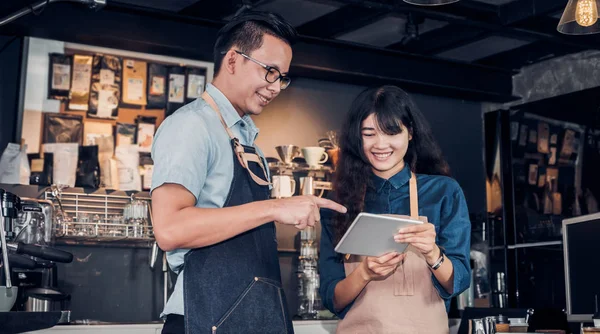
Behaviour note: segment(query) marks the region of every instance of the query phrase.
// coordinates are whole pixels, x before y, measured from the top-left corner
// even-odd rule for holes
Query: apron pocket
[[[242,293],[235,302],[221,318],[212,328],[212,334],[231,333],[272,333],[276,334],[287,333],[287,322],[284,308],[282,287],[279,282],[267,278],[255,277],[249,285]]]

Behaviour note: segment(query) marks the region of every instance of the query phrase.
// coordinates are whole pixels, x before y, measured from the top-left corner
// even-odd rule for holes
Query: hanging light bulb
[[[424,6],[429,6],[444,5],[460,1],[458,0],[404,0],[404,2],[415,5]]]
[[[558,31],[565,34],[581,35],[586,34],[591,34],[600,32],[600,23],[598,20],[598,0],[569,0],[561,19],[557,28]]]
[[[575,15],[576,21],[579,25],[586,27],[592,26],[593,24],[597,22],[598,18],[598,14],[595,0],[579,0],[576,7],[576,11]]]

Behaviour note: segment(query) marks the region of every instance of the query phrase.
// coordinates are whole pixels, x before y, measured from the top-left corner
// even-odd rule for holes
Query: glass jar
[[[322,310],[322,305],[321,298],[319,294],[319,275],[315,267],[310,269],[305,268],[302,277],[302,286],[303,290],[302,297],[299,301],[301,305],[300,308],[302,310],[301,317],[306,320],[318,318],[319,311]]]

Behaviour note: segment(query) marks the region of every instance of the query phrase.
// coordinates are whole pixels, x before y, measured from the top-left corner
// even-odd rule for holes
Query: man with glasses
[[[269,175],[265,159],[254,143],[258,130],[249,116],[259,114],[291,81],[287,75],[292,57],[291,45],[296,37],[295,29],[276,14],[257,12],[245,12],[236,17],[219,31],[214,49],[215,78],[201,98],[181,108],[163,122],[156,134],[151,155],[155,163],[152,186],[153,223],[155,237],[161,248],[166,251],[170,267],[178,276],[175,288],[162,314],[166,321],[161,333],[292,333],[293,329],[282,289],[274,223],[294,225],[300,230],[320,220],[319,207],[325,207],[344,213],[346,208],[334,202],[312,196],[299,196],[283,199],[269,199]]]
[[[254,62],[262,67],[266,70],[265,77],[265,81],[270,83],[274,83],[280,80],[280,85],[282,91],[287,88],[291,82],[291,80],[286,74],[285,76],[275,67],[267,65],[251,57],[240,51],[236,50],[234,51],[250,61]],[[228,52],[224,51],[220,53],[224,55]]]

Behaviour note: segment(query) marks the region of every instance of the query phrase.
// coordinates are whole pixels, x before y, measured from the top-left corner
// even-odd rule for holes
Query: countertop
[[[73,334],[111,334],[115,333],[130,334],[160,334],[163,324],[161,323],[154,323],[152,324],[110,324],[88,325],[58,325],[48,329],[30,332],[27,333],[38,334],[56,334],[60,333]],[[338,320],[300,320],[298,321],[293,321],[293,325],[295,334],[331,334],[335,333]],[[450,334],[457,333],[459,323],[461,319],[449,319]]]
[[[129,334],[160,334],[164,324],[160,323],[154,324],[116,324],[112,325],[108,324],[98,325],[58,325],[51,328],[37,331],[27,333],[44,334],[56,334],[60,333],[73,334],[112,334],[116,333]],[[334,333],[337,326],[337,320],[303,320],[301,321],[293,321],[295,334],[329,334]]]

